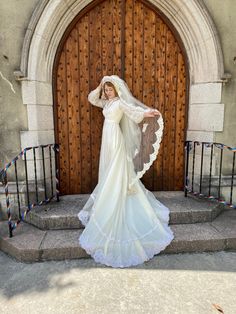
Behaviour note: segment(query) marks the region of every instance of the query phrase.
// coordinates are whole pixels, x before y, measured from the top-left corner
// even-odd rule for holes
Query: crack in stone
[[[46,237],[47,233],[47,231],[46,231],[40,243],[39,248],[39,261],[43,260],[42,259],[42,257],[44,250],[41,248],[44,241]]]
[[[0,70],[0,75],[2,78],[4,80],[10,85],[12,92],[16,93],[16,91],[15,91],[12,83],[5,77],[4,76]]]

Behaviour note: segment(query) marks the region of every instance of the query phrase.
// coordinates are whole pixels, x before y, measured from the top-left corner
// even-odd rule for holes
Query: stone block
[[[187,132],[187,140],[191,141],[208,142],[214,142],[214,132],[197,131],[193,131],[189,130]]]
[[[69,195],[60,197],[60,202],[53,201],[43,206],[35,208],[34,210],[30,212],[26,218],[26,222],[27,221],[41,229],[72,229],[76,228],[78,229],[83,228],[83,226],[79,219],[77,215],[84,205],[88,199],[88,195],[75,195],[71,196]]]
[[[41,247],[42,253],[41,260],[59,260],[79,258],[83,257],[87,257],[88,255],[79,245],[78,239],[82,231],[80,230],[70,230],[64,231],[66,230],[53,230],[48,231],[44,240]]]
[[[193,84],[190,89],[190,104],[216,104],[221,102],[222,84],[223,83],[205,83],[201,84]]]
[[[27,105],[28,119],[28,127],[29,131],[34,130],[54,130],[53,115],[53,110],[52,106],[44,105]]]
[[[22,148],[31,147],[41,145],[52,144],[55,142],[54,135],[54,131],[52,130],[38,130],[36,131],[21,131],[21,144]]]
[[[31,40],[31,47],[33,47],[33,49],[31,48],[29,52],[28,63],[28,82],[31,82],[36,81],[40,83],[41,82],[50,82],[50,79],[47,74],[49,70],[48,66],[49,66],[45,56],[46,51],[45,51],[49,45],[49,43],[47,39],[43,36],[39,35],[35,32]],[[37,96],[38,101],[41,97],[37,88],[36,94],[31,94],[34,98],[29,98],[31,102],[29,103],[34,104],[36,104],[34,96]],[[46,101],[52,100],[52,92],[50,99],[47,94],[43,95],[42,94],[43,99],[46,99]],[[26,97],[30,96],[30,90],[26,93],[22,93],[24,99],[28,100],[27,99]],[[43,102],[39,102],[37,103],[41,103]]]
[[[52,86],[50,83],[42,81],[30,80],[32,81],[22,81],[22,91],[23,103],[27,105],[39,105],[37,104],[52,106],[53,102],[52,93]],[[43,64],[45,63],[44,61]]]
[[[222,104],[192,104],[189,108],[189,127],[188,127],[190,131],[194,130],[201,131],[222,131],[223,129],[224,115],[224,105]]]
[[[40,230],[22,222],[14,231],[14,236],[10,239],[7,232],[3,235],[0,236],[0,249],[10,255],[15,257],[18,260],[24,262],[32,262],[39,261],[41,253],[40,246],[46,233],[45,231]],[[5,224],[5,222],[0,222],[0,225]]]
[[[210,251],[225,250],[225,238],[218,232],[208,223],[199,223],[197,224],[191,224],[173,225],[172,229],[175,235],[175,239],[172,242],[164,251],[166,253],[170,253],[197,252]]]

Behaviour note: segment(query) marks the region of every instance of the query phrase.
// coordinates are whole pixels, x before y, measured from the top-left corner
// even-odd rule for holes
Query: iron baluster
[[[18,180],[17,165],[17,161],[16,159],[14,163],[15,170],[16,186],[17,190],[17,194],[18,210],[19,218],[21,221],[21,209],[20,204],[19,189]]]
[[[50,164],[50,169],[51,183],[51,197],[53,197],[53,185],[52,170],[52,162],[51,149],[51,145],[49,146],[49,150]]]
[[[233,187],[234,179],[234,175],[235,161],[235,150],[233,153],[233,159],[232,170],[231,183],[230,198],[230,204],[232,204]]]
[[[208,195],[210,198],[211,190],[211,183],[212,171],[212,167],[213,153],[213,144],[211,144],[211,149],[210,162],[210,166],[209,181],[209,190]]]
[[[192,172],[192,190],[191,190],[193,193],[194,189],[194,176],[195,162],[195,154],[196,142],[194,142],[193,157]]]
[[[59,163],[59,145],[57,144],[54,145],[55,159],[55,172],[56,188],[56,197],[58,203],[59,201],[59,171],[58,167]]]
[[[187,143],[186,148],[186,162],[185,177],[185,197],[187,197],[188,183],[188,176],[189,160],[189,151],[190,143],[189,141],[185,142]]]
[[[27,163],[26,152],[26,148],[24,151],[24,158],[25,170],[26,184],[27,198],[28,210],[30,210],[30,206],[29,193],[28,178]]]
[[[45,196],[45,200],[47,200],[47,196],[46,185],[46,181],[45,166],[44,151],[44,146],[41,147],[42,151],[42,155],[43,167],[43,176],[44,184]]]
[[[220,148],[221,149],[220,160],[220,168],[219,179],[219,183],[218,196],[218,200],[220,200],[220,196],[221,184],[221,180],[222,166],[223,154],[223,150],[224,149]]]
[[[36,160],[35,151],[35,147],[33,147],[33,152],[34,164],[34,168],[35,184],[35,189],[36,199],[37,205],[39,201],[38,196],[38,190],[37,175],[37,167]]]
[[[11,218],[10,202],[9,198],[8,181],[7,176],[7,172],[8,171],[4,170],[3,175],[3,180],[2,180],[4,187],[6,199],[7,214],[8,218],[9,237],[11,238],[13,235],[12,231],[13,231],[12,223]]]
[[[199,194],[201,194],[202,188],[202,176],[203,166],[204,152],[204,142],[202,142],[202,148],[201,155],[201,159],[200,174],[200,181]]]

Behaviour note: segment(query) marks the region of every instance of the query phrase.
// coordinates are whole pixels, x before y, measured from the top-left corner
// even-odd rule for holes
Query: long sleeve
[[[131,104],[129,104],[121,100],[120,103],[120,108],[124,113],[125,114],[132,120],[137,123],[139,123],[143,120],[144,116],[144,113],[150,109],[145,109],[141,107],[135,106]]]
[[[91,104],[98,107],[103,108],[105,104],[105,100],[100,98],[99,99],[101,88],[100,84],[96,89],[90,92],[88,96],[88,99]]]

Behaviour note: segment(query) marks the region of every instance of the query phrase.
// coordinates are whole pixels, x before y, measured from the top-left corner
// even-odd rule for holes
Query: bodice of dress
[[[120,107],[120,100],[118,97],[114,98],[114,99],[106,101],[103,108],[103,112],[102,110],[106,122],[110,122],[119,123],[122,117],[123,113],[123,112]]]
[[[144,113],[150,109],[145,109],[140,107],[136,107],[131,104],[126,103],[122,101],[119,97],[116,97],[110,100],[107,100],[99,98],[101,87],[98,86],[97,88],[89,93],[88,98],[89,102],[98,107],[103,108],[103,114],[105,118],[106,121],[112,121],[116,123],[119,123],[122,117],[123,113],[125,114],[132,120],[136,123],[140,123],[143,119],[144,117]]]

